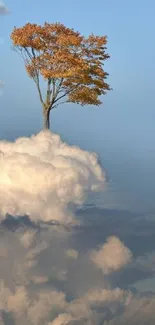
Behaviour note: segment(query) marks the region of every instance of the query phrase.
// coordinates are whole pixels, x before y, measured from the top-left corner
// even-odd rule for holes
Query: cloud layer
[[[98,282],[99,274],[98,266],[94,268],[94,264],[91,260],[92,250],[87,253],[77,251],[71,247],[70,237],[74,237],[74,233],[65,231],[64,228],[55,226],[48,227],[32,228],[19,228],[14,232],[5,230],[1,227],[0,236],[0,313],[0,324],[7,325],[6,318],[12,320],[11,324],[36,325],[78,325],[88,324],[98,325],[102,324],[111,325],[122,324],[120,325],[131,324],[137,325],[146,324],[153,325],[155,320],[154,310],[155,306],[155,296],[141,296],[130,291],[117,287],[113,287],[109,278],[102,273],[100,285]],[[103,250],[114,241],[116,250],[121,246],[121,251],[119,254],[119,261],[121,256],[123,261],[125,245],[116,237],[111,237],[103,243]],[[106,264],[108,256],[108,251],[106,248],[102,257],[102,262]],[[78,276],[79,273],[82,273],[83,281]],[[87,289],[83,287],[83,282],[87,283]],[[119,264],[119,268],[124,267],[124,263]],[[113,274],[117,268],[110,269]],[[78,289],[82,289],[80,294]],[[71,280],[72,276],[74,281]]]
[[[132,299],[132,294],[119,288],[107,288],[106,281],[102,275],[102,284],[100,287],[92,285],[90,276],[93,276],[94,282],[98,278],[98,268],[94,269],[93,264],[90,259],[91,252],[86,255],[79,253],[70,247],[69,238],[74,235],[63,230],[65,228],[47,227],[47,228],[31,229],[20,228],[14,232],[6,231],[1,230],[0,241],[0,258],[1,262],[0,271],[0,305],[2,324],[5,323],[5,314],[10,316],[17,325],[22,323],[23,325],[32,324],[38,325],[45,324],[97,324],[106,319],[112,307],[113,313],[117,315],[117,311],[121,308],[126,308]],[[87,278],[84,277],[84,281],[88,283],[88,289],[79,295],[78,290],[82,283],[81,279],[76,275],[84,269],[87,273]],[[74,277],[74,282],[70,281],[70,277]],[[105,253],[103,260],[107,258]]]
[[[146,267],[146,258],[142,256],[135,258],[128,246],[115,235],[112,220],[110,219],[110,228],[106,227],[106,221],[101,214],[99,229],[95,220],[97,210],[93,210],[93,219],[90,214],[91,224],[86,216],[78,227],[73,225],[79,220],[73,207],[83,204],[90,192],[103,190],[105,185],[105,174],[98,162],[96,154],[84,151],[77,147],[66,145],[59,136],[50,132],[42,132],[29,138],[19,138],[14,143],[0,140],[0,213],[1,217],[0,230],[0,325],[116,325],[155,325],[155,294],[140,294],[127,285],[120,285],[121,281],[126,272],[132,273],[135,267],[140,274],[140,268]],[[92,231],[98,240],[98,244],[88,243],[87,234]],[[124,228],[123,219],[119,219],[120,226],[116,230]],[[147,266],[154,271],[154,266],[147,260]],[[31,221],[18,216],[28,214]],[[137,231],[132,224],[128,229],[132,230],[132,234]],[[14,215],[14,218],[5,219],[7,213]],[[108,229],[113,235],[104,236]],[[56,219],[59,223],[48,222]],[[72,227],[65,225],[71,222]],[[85,240],[82,244],[82,235]]]

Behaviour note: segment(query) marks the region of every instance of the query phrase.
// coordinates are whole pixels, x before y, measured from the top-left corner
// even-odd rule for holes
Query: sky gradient
[[[155,85],[154,81],[155,69],[154,58],[155,54],[154,27],[155,4],[153,0],[125,2],[121,0],[115,1],[109,1],[98,0],[94,2],[80,0],[76,2],[70,0],[55,2],[47,0],[41,2],[28,0],[24,2],[8,0],[5,4],[10,12],[6,15],[0,15],[1,58],[0,63],[0,78],[4,83],[4,89],[0,98],[1,113],[0,126],[0,137],[10,139],[22,135],[29,135],[42,129],[42,113],[37,91],[33,82],[26,74],[22,60],[11,48],[10,34],[14,26],[20,27],[28,22],[41,24],[45,21],[52,22],[60,22],[79,31],[86,36],[92,32],[97,35],[108,35],[107,51],[111,57],[105,64],[105,69],[109,74],[108,82],[113,89],[103,99],[103,104],[99,107],[83,107],[79,105],[65,104],[51,113],[51,124],[52,130],[62,135],[67,142],[78,144],[84,148],[96,151],[101,157],[111,177],[118,185],[120,181],[122,190],[128,185],[127,196],[131,196],[132,189],[136,190],[137,196],[141,192],[139,199],[139,206],[144,201],[144,197],[148,196],[150,210],[153,205],[153,191],[154,185],[150,185],[150,179],[154,183],[153,167],[155,162],[155,130],[154,126],[155,114],[154,106],[155,102]],[[136,176],[136,181],[133,186],[132,178],[134,181]]]
[[[11,50],[11,45],[10,34],[14,26],[20,27],[27,22],[42,24],[44,21],[55,22],[59,21],[70,27],[80,31],[82,34],[87,35],[92,32],[97,35],[107,35],[108,39],[107,50],[112,58],[106,63],[105,68],[109,75],[108,81],[113,89],[104,99],[104,104],[101,108],[91,107],[87,107],[81,108],[76,105],[71,104],[67,107],[53,113],[53,128],[59,131],[68,128],[68,119],[72,120],[72,129],[78,128],[77,122],[78,120],[82,128],[86,129],[86,124],[91,126],[94,119],[93,131],[96,135],[101,131],[108,133],[110,139],[118,140],[120,144],[130,140],[134,146],[137,138],[138,144],[141,138],[144,146],[147,140],[150,144],[153,133],[153,123],[155,116],[154,108],[155,94],[154,76],[155,72],[154,57],[155,52],[154,31],[154,24],[155,5],[154,1],[136,1],[125,2],[120,0],[116,2],[114,0],[109,2],[100,0],[94,2],[84,1],[80,0],[76,2],[70,0],[55,2],[47,0],[41,2],[28,0],[24,2],[17,0],[13,2],[8,0],[6,4],[10,11],[9,15],[1,16],[0,20],[1,32],[1,59],[0,64],[1,78],[5,84],[4,94],[1,99],[1,104],[7,107],[1,114],[2,127],[6,131],[8,117],[11,115],[11,123],[14,130],[21,129],[19,122],[23,125],[29,120],[27,124],[28,128],[37,129],[42,126],[41,115],[41,109],[33,81],[28,78],[24,69],[23,63],[18,55]]]

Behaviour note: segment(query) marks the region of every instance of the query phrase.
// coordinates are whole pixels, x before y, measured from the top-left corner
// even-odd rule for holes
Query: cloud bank
[[[154,325],[155,317],[154,311],[155,305],[155,295],[141,295],[130,290],[121,288],[113,285],[111,281],[111,275],[117,271],[121,274],[125,265],[127,268],[132,256],[130,251],[117,237],[113,236],[106,239],[101,247],[102,253],[102,264],[104,267],[100,274],[100,268],[91,257],[101,251],[97,248],[86,252],[76,250],[72,246],[75,234],[73,230],[69,232],[65,230],[63,226],[56,226],[42,225],[34,228],[23,226],[13,231],[5,229],[1,225],[0,232],[0,319],[0,324],[7,325],[7,319],[11,320],[10,324],[21,325],[39,325],[43,324],[48,325],[91,325],[98,325],[102,324],[107,325],[128,324],[141,325],[145,324]],[[107,263],[108,257],[113,258],[113,262]],[[116,252],[116,256],[110,254]],[[78,244],[80,248],[80,238]]]
[[[101,285],[92,285],[91,273],[93,274],[94,284],[98,277],[98,269],[93,270],[93,264],[90,264],[90,254],[86,255],[77,251],[71,247],[69,237],[74,235],[63,230],[64,228],[48,227],[47,228],[31,229],[20,228],[14,232],[3,230],[1,227],[0,238],[0,258],[1,262],[0,269],[0,305],[1,323],[6,325],[5,319],[6,315],[12,319],[13,324],[34,325],[47,324],[45,325],[78,324],[94,324],[99,325],[106,320],[115,318],[120,311],[124,312],[132,304],[133,294],[129,291],[124,290],[120,288],[112,288],[103,275]],[[81,279],[76,275],[85,269],[87,276],[82,275],[84,280],[88,285],[88,289],[79,294],[77,289],[83,286]],[[104,254],[103,261],[107,259],[106,253]],[[71,277],[74,277],[73,284],[71,280]],[[59,276],[64,274],[65,272],[65,276]]]
[[[96,154],[87,152],[75,146],[70,146],[63,142],[59,136],[50,132],[41,132],[28,138],[19,138],[14,142],[0,141],[0,214],[1,218],[0,227],[0,325],[119,325],[155,325],[155,295],[151,294],[143,295],[126,286],[126,288],[117,285],[116,280],[122,277],[124,269],[131,271],[131,265],[142,265],[143,258],[139,257],[136,262],[129,248],[116,235],[104,237],[100,245],[86,246],[85,250],[81,248],[81,242],[80,231],[85,229],[87,221],[77,227],[66,227],[66,223],[73,224],[77,222],[74,212],[74,207],[84,204],[89,192],[100,191],[104,189],[105,183],[105,174],[98,162]],[[21,222],[20,215],[29,215],[32,222]],[[13,219],[5,219],[7,213],[14,215]],[[50,221],[57,220],[59,225]],[[16,228],[12,226],[15,219]]]

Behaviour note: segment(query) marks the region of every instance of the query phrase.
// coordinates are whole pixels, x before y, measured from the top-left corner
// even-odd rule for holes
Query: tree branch
[[[56,98],[59,92],[62,85],[64,79],[62,77],[58,85],[56,85],[56,80],[55,78],[55,82],[56,90],[54,98],[55,97]],[[52,89],[51,92],[52,94]]]
[[[34,75],[33,79],[36,84],[39,95],[40,100],[43,106],[45,106],[45,103],[44,103],[40,87],[39,74],[36,66],[34,62],[35,76]],[[36,56],[33,48],[31,48],[32,53],[32,57],[31,55],[27,48],[24,48],[31,61],[32,61],[32,58],[36,59]]]
[[[76,89],[77,89],[80,84],[81,83],[78,84],[74,87],[71,89],[67,91],[62,95],[55,100],[55,103],[66,96],[70,93]]]
[[[43,106],[45,106],[45,104],[43,100],[41,91],[39,81],[36,81],[34,80],[37,86],[37,88],[39,95],[40,100]]]
[[[60,105],[64,104],[68,102],[68,100],[67,100],[65,101],[64,101],[53,106],[52,109],[53,109]]]
[[[50,91],[50,96],[52,93],[52,97],[50,103],[51,108],[54,102],[55,96],[55,94],[56,82],[54,78],[52,80],[52,84],[53,86],[51,90]]]
[[[51,89],[50,94],[52,94],[52,98],[50,104],[50,109],[54,108],[52,107],[55,102],[56,99],[58,95],[61,88],[63,82],[63,78],[62,77],[57,87],[56,84],[56,80],[54,77],[52,80],[53,86],[52,91]]]
[[[47,105],[50,105],[50,88],[52,79],[50,78],[48,78],[47,89],[46,102]]]

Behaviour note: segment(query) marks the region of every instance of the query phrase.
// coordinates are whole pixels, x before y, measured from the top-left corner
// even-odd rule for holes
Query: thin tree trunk
[[[45,110],[44,108],[43,113],[43,122],[44,130],[50,129],[50,110]]]

